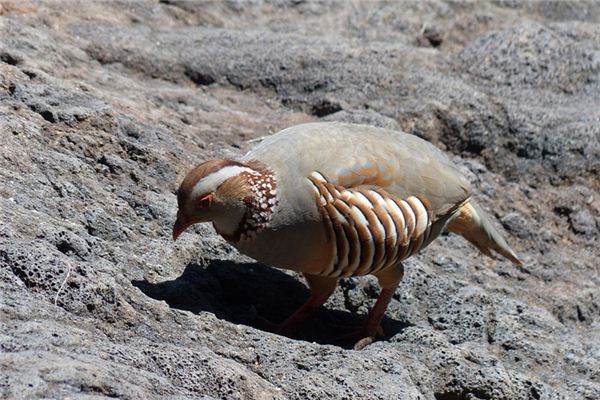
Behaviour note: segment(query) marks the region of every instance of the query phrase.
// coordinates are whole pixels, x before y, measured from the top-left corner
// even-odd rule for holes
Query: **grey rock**
[[[427,399],[599,399],[600,313],[598,262],[600,139],[598,2],[388,2],[225,1],[93,2],[73,0],[61,2],[3,2],[0,7],[0,398],[51,398],[304,399],[308,398]],[[456,235],[442,235],[430,248],[407,262],[405,278],[390,304],[380,340],[357,353],[339,338],[359,327],[378,294],[375,278],[347,279],[294,340],[266,332],[264,320],[283,321],[309,294],[299,275],[276,270],[239,255],[207,226],[196,226],[173,244],[169,236],[176,210],[175,190],[188,168],[210,157],[239,157],[260,138],[288,126],[317,119],[363,123],[408,131],[433,142],[449,153],[472,182],[478,202],[489,211],[526,264],[521,268],[485,257]]]
[[[596,220],[590,212],[586,209],[580,210],[570,215],[569,218],[570,226],[574,233],[582,235],[587,237],[592,238],[596,236],[598,232],[598,225]]]
[[[505,31],[492,33],[484,35],[469,45],[460,53],[460,57],[468,73],[482,79],[499,85],[551,89],[558,89],[564,91],[578,91],[591,84],[596,83],[600,66],[600,54],[597,43],[583,35],[579,36],[557,29],[553,29],[543,25],[532,24],[527,26],[518,27]]]
[[[524,238],[531,237],[531,230],[529,229],[530,221],[527,221],[523,216],[516,212],[512,212],[504,216],[501,220],[502,224],[508,232],[513,235],[520,238]]]

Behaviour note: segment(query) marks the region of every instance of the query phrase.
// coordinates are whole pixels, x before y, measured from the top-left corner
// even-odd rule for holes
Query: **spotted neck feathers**
[[[216,231],[229,242],[237,243],[241,240],[252,239],[261,231],[269,226],[273,213],[276,208],[278,203],[277,194],[277,183],[272,171],[264,170],[249,172],[244,172],[239,176],[249,188],[248,193],[243,200],[247,208],[246,212],[241,219],[238,227],[233,233],[229,234],[221,231],[215,226]]]

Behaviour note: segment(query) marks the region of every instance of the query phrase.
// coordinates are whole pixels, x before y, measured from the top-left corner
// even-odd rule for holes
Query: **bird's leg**
[[[286,336],[294,336],[301,328],[305,320],[321,306],[324,304],[334,291],[337,285],[337,279],[304,274],[311,292],[310,298],[298,309],[281,324],[275,324],[267,323],[269,330],[276,333]]]
[[[371,310],[363,326],[356,336],[358,340],[354,345],[354,350],[359,350],[372,343],[376,335],[380,329],[380,324],[383,318],[394,293],[398,285],[396,287],[390,288],[382,288],[382,289],[375,304]]]
[[[382,289],[375,304],[369,313],[367,318],[362,327],[359,331],[346,335],[341,338],[344,341],[350,341],[354,342],[354,349],[359,350],[372,343],[380,328],[380,324],[384,316],[388,306],[403,276],[404,269],[401,263],[395,266],[380,272],[376,276]]]

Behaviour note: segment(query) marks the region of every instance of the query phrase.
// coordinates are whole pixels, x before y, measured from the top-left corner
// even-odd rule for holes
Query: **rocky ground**
[[[600,399],[600,391],[600,3],[447,2],[297,1],[0,1],[0,398],[37,398],[358,399]],[[239,157],[261,137],[297,123],[316,120],[351,121],[400,129],[426,138],[450,153],[473,182],[479,203],[488,210],[526,264],[522,268],[483,257],[459,237],[447,234],[407,264],[406,275],[390,307],[384,327],[388,336],[359,352],[334,345],[331,339],[359,323],[378,295],[372,278],[348,279],[296,340],[257,330],[257,314],[278,321],[303,302],[308,293],[299,277],[258,264],[237,254],[207,226],[199,226],[173,244],[169,235],[176,210],[175,190],[188,168],[210,157]]]

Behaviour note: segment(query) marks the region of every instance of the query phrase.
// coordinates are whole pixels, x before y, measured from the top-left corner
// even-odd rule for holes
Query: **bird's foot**
[[[276,323],[273,322],[257,314],[256,314],[254,319],[254,323],[255,327],[261,330],[268,332],[275,333],[279,333],[282,324]]]
[[[353,332],[343,335],[333,339],[332,342],[339,345],[343,346],[347,346],[351,345],[354,350],[362,350],[367,346],[374,342],[377,337],[384,337],[385,333],[382,327],[378,325],[378,328],[373,332],[369,332],[366,329],[362,328]]]
[[[363,349],[367,346],[373,343],[374,339],[375,338],[369,337],[364,337],[364,338],[356,342],[353,347],[354,350],[359,351]]]
[[[256,328],[268,332],[277,333],[278,329],[280,328],[281,324],[275,323],[264,317],[260,315],[254,306],[251,306],[250,310],[251,318],[250,316],[251,324]]]
[[[289,321],[285,321],[282,323],[276,323],[269,320],[263,317],[256,313],[254,320],[254,326],[259,329],[264,331],[291,338],[295,338],[299,332],[300,328],[297,324],[293,323],[289,323]]]

